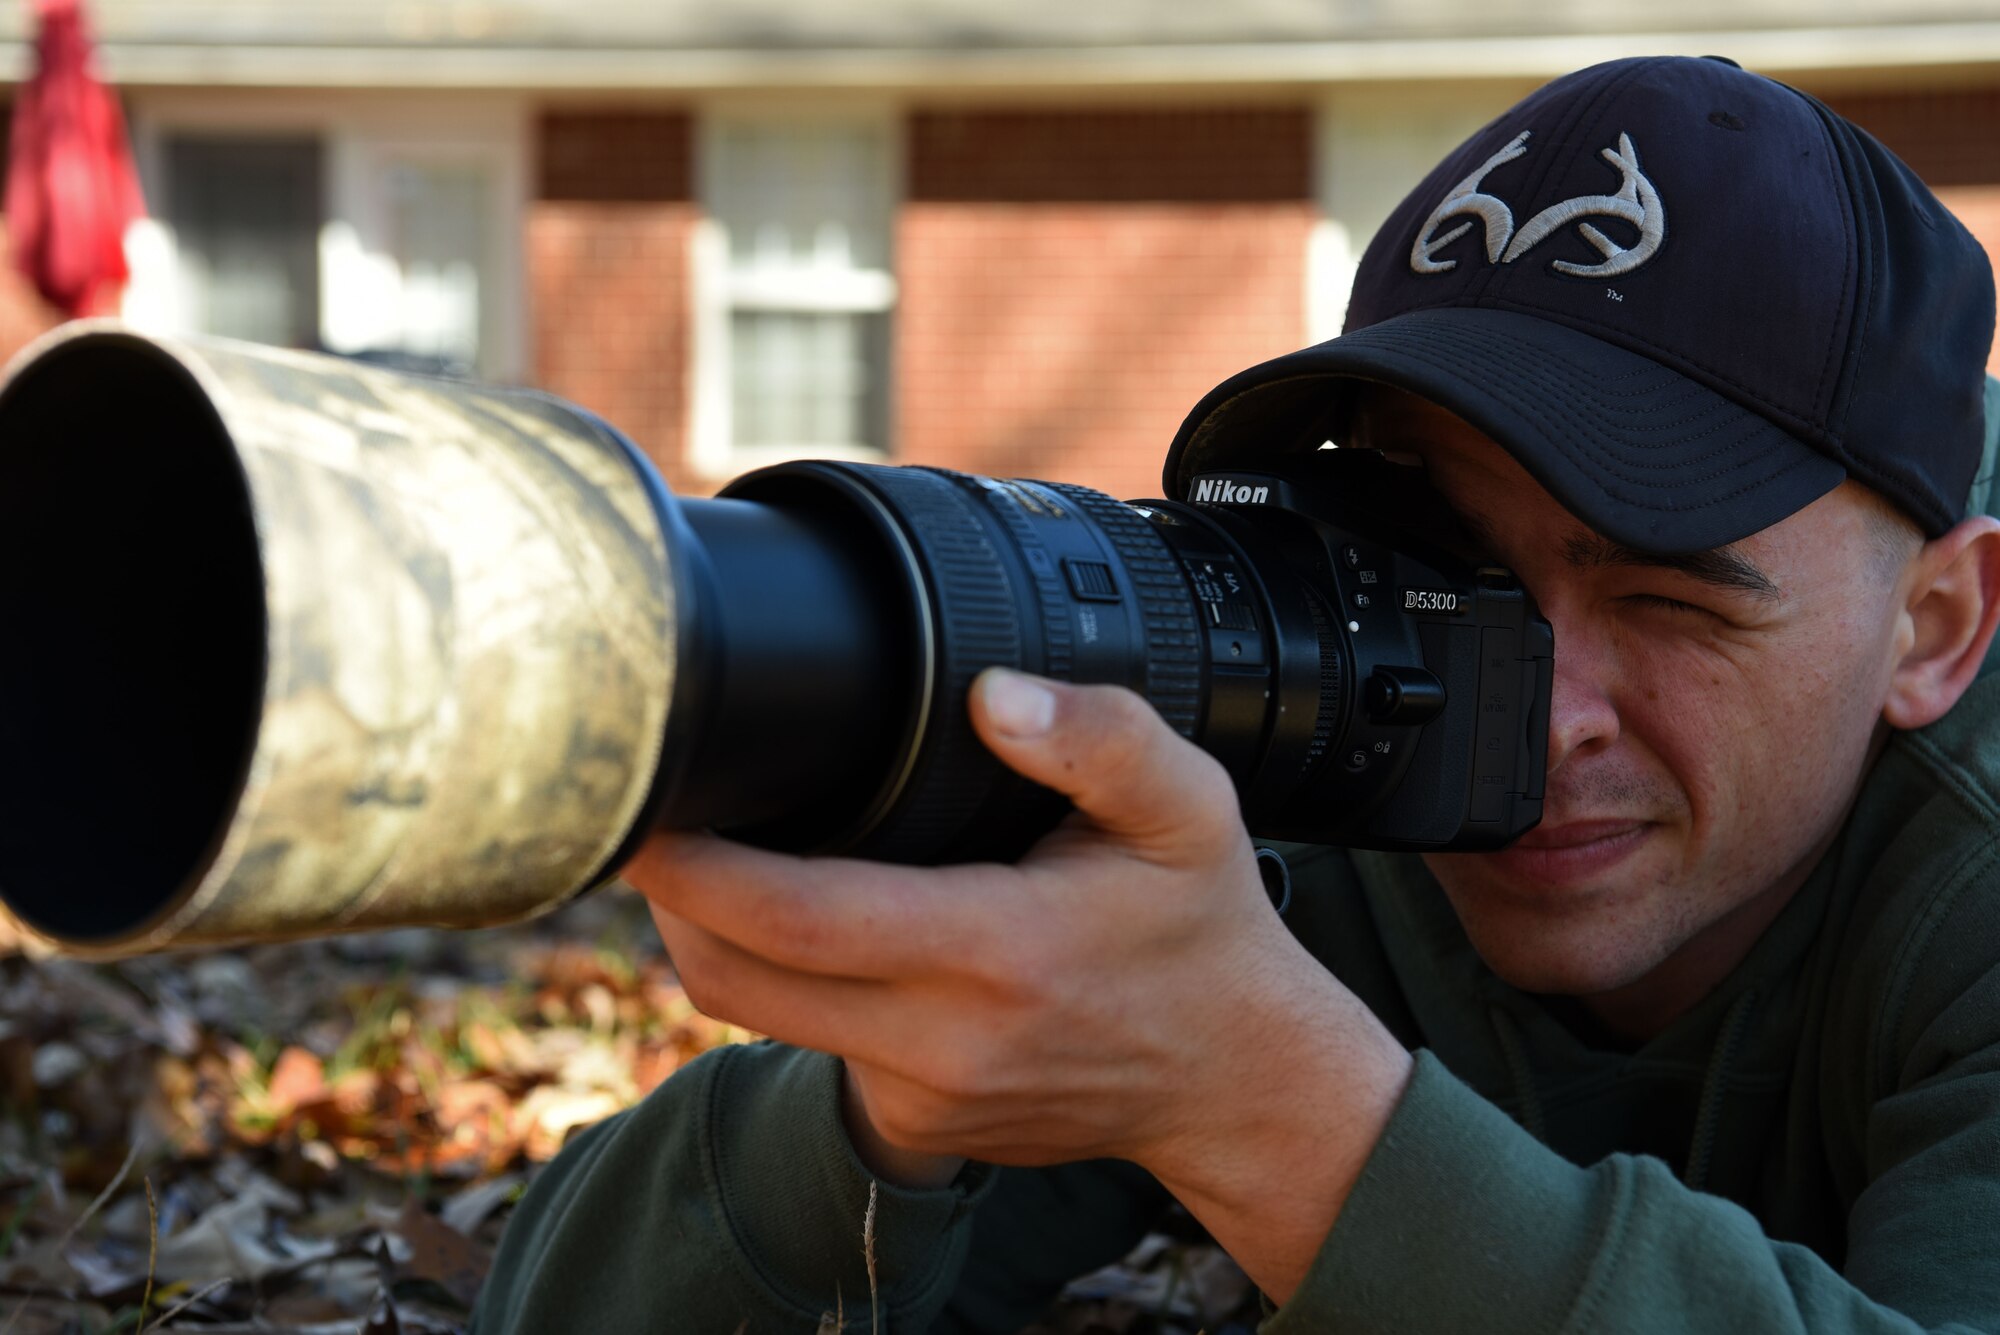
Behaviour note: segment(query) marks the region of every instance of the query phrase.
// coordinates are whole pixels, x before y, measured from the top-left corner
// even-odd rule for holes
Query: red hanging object
[[[91,40],[79,0],[34,0],[40,22],[36,72],[19,90],[14,108],[4,207],[15,263],[50,303],[72,317],[114,313],[129,273],[122,244],[127,227],[146,213],[119,102],[95,74]]]

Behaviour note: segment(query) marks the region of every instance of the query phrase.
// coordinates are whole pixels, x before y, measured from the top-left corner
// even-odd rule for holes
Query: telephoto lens
[[[1552,642],[1527,593],[1454,534],[1416,468],[1351,448],[1269,456],[1251,440],[1203,456],[1245,465],[1187,476],[1179,498],[1126,503],[1075,485],[846,462],[795,462],[745,475],[710,500],[674,497],[635,445],[590,413],[557,400],[221,340],[149,338],[107,323],[61,329],[17,357],[0,389],[0,612],[11,633],[0,667],[0,897],[26,925],[77,952],[107,955],[405,925],[475,926],[539,914],[610,878],[652,828],[710,828],[766,847],[915,863],[1014,858],[1062,817],[1063,799],[1009,772],[979,744],[966,712],[969,683],[989,665],[1132,689],[1230,772],[1250,831],[1265,837],[1409,849],[1497,846],[1539,819]]]

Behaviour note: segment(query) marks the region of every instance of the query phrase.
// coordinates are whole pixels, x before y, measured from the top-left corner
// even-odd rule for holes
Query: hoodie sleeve
[[[2000,1332],[2000,944],[2000,874],[1990,844],[1938,879],[1915,921],[1870,952],[1890,967],[1843,999],[1868,1024],[1848,1036],[1850,1048],[1868,1054],[1859,1077],[1822,1091],[1826,1119],[1839,1123],[1852,1108],[1861,1167],[1847,1220],[1848,1251],[1840,1272],[1807,1247],[1769,1240],[1754,1216],[1727,1200],[1688,1189],[1657,1159],[1615,1155],[1585,1169],[1560,1158],[1422,1051],[1410,1086],[1301,1288],[1262,1328],[1263,1335],[1480,1330],[1488,1335],[1714,1331],[1842,1333]]]
[[[1162,1191],[1131,1165],[1088,1162],[1045,1171],[970,1165],[948,1189],[913,1191],[876,1183],[871,1275],[864,1233],[873,1179],[851,1148],[839,1112],[838,1059],[769,1042],[714,1051],[689,1064],[636,1107],[581,1132],[539,1177],[510,1220],[471,1326],[476,1335],[571,1335],[578,1331],[692,1331],[759,1335],[822,1330],[822,1317],[844,1316],[849,1328],[962,1335],[1009,1335],[1045,1307],[1065,1279],[1115,1259],[1141,1238]]]
[[[1876,1300],[1802,1246],[1770,1241],[1752,1214],[1725,1200],[1689,1190],[1657,1159],[1618,1155],[1585,1169],[1562,1160],[1449,1073],[1430,1053],[1420,1053],[1411,1086],[1298,1293],[1260,1328],[1261,1334],[1482,1331],[1487,1335],[1593,1335],[1597,1332],[1845,1332],[1994,1331],[1995,1263],[1988,1256],[1979,1295],[1954,1282],[1958,1297],[1926,1304],[1942,1319],[1931,1327]],[[1968,1223],[1949,1210],[1932,1214],[1918,1233],[1936,1243],[1958,1236]],[[1925,1276],[1936,1269],[1920,1252],[1900,1258]],[[1989,1183],[1988,1210],[2000,1201],[2000,1183]],[[1994,1227],[1979,1225],[1980,1241],[1990,1250]]]
[[[773,1043],[717,1049],[687,1065],[636,1107],[590,1128],[572,1141],[535,1183],[510,1221],[471,1327],[479,1335],[564,1335],[579,1331],[813,1332],[826,1314],[869,1321],[871,1284],[863,1237],[872,1180],[852,1150],[840,1120],[838,1059]],[[922,1331],[930,1326],[956,1281],[970,1235],[969,1215],[990,1185],[991,1170],[974,1164],[949,1188],[926,1192],[879,1186],[872,1229],[875,1291],[884,1331]]]

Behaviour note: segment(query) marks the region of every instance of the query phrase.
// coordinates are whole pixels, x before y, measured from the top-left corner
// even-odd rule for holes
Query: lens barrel
[[[1182,735],[1193,737],[1200,723],[1203,679],[1196,611],[1170,549],[1138,513],[1100,493],[1054,483],[1010,482],[921,468],[811,462],[778,466],[739,478],[714,501],[680,504],[701,547],[709,602],[695,612],[713,686],[689,682],[689,708],[674,707],[690,730],[668,748],[697,758],[662,800],[658,820],[671,827],[712,825],[752,842],[802,851],[833,851],[907,864],[1013,857],[1060,816],[1063,800],[1003,767],[976,738],[964,705],[973,677],[996,664],[1070,681],[1119,683],[1141,693]],[[811,798],[729,809],[715,791],[739,793],[783,772],[805,732],[818,729]],[[782,522],[820,537],[751,547],[733,531],[774,531]],[[729,700],[742,707],[703,708],[699,699]],[[782,724],[755,716],[781,707]]]

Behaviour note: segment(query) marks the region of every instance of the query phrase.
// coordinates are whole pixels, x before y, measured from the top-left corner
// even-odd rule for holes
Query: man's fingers
[[[1002,669],[988,669],[975,680],[971,695],[972,718],[983,740],[998,757],[1021,774],[1069,796],[1080,811],[1101,828],[1151,848],[1212,847],[1217,839],[1241,832],[1237,796],[1220,764],[1178,735],[1135,693],[1116,687],[1069,685]]]
[[[1021,872],[996,865],[914,868],[827,857],[799,858],[699,834],[656,835],[624,869],[624,877],[659,907],[779,967],[830,977],[892,979],[923,977],[978,961],[1007,959],[1011,940],[1035,926],[1020,919],[1030,905],[1018,894]],[[1136,695],[1118,688],[1069,686],[995,669],[981,675],[974,686],[971,717],[990,749],[1022,774],[1068,795],[1089,820],[1145,857],[1165,864],[1207,860],[1232,841],[1246,846],[1233,787],[1217,763],[1177,735]]]
[[[900,1013],[887,1003],[885,984],[802,973],[781,967],[653,904],[652,915],[688,998],[706,1014],[794,1045],[838,1053],[892,1051],[897,1039],[886,1028],[899,1022]]]
[[[918,869],[835,858],[800,858],[697,834],[661,834],[652,837],[623,871],[623,877],[657,906],[781,967],[828,976],[867,979],[901,978],[935,971],[942,961],[962,959],[987,929],[995,878],[1008,874],[1001,868]]]

